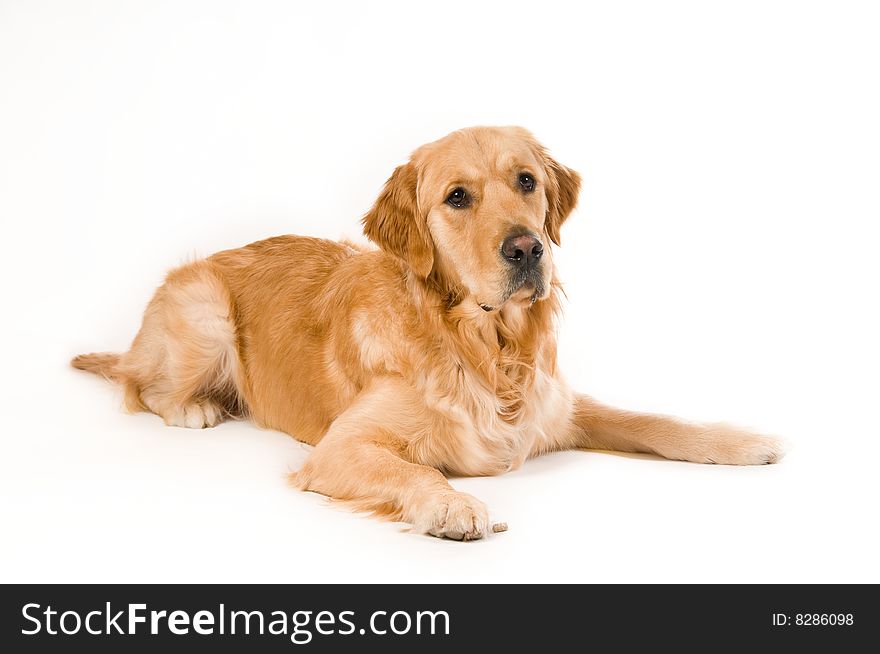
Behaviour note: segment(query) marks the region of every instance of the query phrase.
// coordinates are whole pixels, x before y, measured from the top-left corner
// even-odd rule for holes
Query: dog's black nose
[[[539,240],[534,236],[530,234],[519,234],[521,235],[510,236],[505,239],[501,248],[501,252],[505,259],[519,267],[530,267],[535,265],[543,254],[543,246]]]

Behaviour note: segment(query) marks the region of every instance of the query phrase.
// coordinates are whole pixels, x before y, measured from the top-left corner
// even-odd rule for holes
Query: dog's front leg
[[[409,446],[413,438],[432,427],[422,405],[403,384],[388,380],[364,392],[349,409],[336,419],[300,471],[292,476],[298,487],[352,503],[354,507],[396,517],[411,524],[419,532],[457,540],[472,540],[482,538],[488,529],[488,513],[484,504],[470,495],[454,490],[438,469],[415,462]]]
[[[762,435],[721,423],[696,423],[669,416],[628,411],[606,406],[585,395],[575,395],[574,399],[569,446],[582,448],[651,453],[670,459],[707,463],[746,465],[776,463],[784,454],[784,443],[780,439]]]

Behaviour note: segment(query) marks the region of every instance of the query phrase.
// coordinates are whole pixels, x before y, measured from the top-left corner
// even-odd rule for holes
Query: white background
[[[320,2],[52,2],[0,1],[0,188],[2,303],[0,581],[263,581],[880,582],[878,559],[878,221],[880,217],[880,22],[876,2]],[[309,450],[288,436],[237,422],[202,431],[167,428],[153,414],[125,415],[110,384],[66,367],[72,354],[125,349],[138,328],[141,311],[166,270],[188,258],[285,232],[350,238],[389,173],[418,145],[473,124],[519,124],[532,129],[558,159],[585,177],[580,207],[565,227],[558,262],[569,299],[561,339],[561,366],[574,386],[615,404],[702,419],[725,419],[783,435],[795,446],[781,465],[755,468],[714,467],[603,453],[567,452],[538,459],[503,477],[454,480],[453,485],[481,497],[510,530],[481,542],[462,544],[406,533],[400,525],[363,518],[287,487],[284,474],[301,466]]]

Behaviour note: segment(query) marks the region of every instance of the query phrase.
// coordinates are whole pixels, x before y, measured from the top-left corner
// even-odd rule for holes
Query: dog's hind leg
[[[101,374],[124,385],[126,390],[126,405],[129,410],[146,409],[161,416],[168,425],[194,428],[213,427],[228,414],[241,413],[243,409],[238,383],[240,368],[235,325],[232,318],[232,301],[223,280],[208,261],[201,261],[172,270],[147,307],[141,328],[129,352],[121,355],[83,355],[72,360],[73,366]]]

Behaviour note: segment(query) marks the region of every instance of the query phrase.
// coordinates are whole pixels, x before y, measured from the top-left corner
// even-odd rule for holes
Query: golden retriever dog
[[[652,453],[665,458],[705,463],[745,465],[773,463],[784,454],[779,440],[720,424],[703,424],[608,407],[570,389],[557,368],[555,326],[561,295],[551,244],[559,245],[562,225],[577,205],[580,175],[554,160],[527,130],[515,127],[463,129],[417,149],[391,176],[362,225],[376,249],[300,236],[279,236],[220,253],[171,271],[147,307],[140,330],[128,352],[78,355],[71,365],[106,376],[124,387],[126,408],[155,412],[169,425],[193,428],[213,427],[226,416],[247,417],[262,427],[280,430],[315,447],[306,463],[293,477],[295,485],[410,524],[420,532],[458,540],[480,539],[490,529],[487,507],[473,496],[454,490],[446,476],[494,475],[518,468],[528,458],[557,450],[576,448]]]

